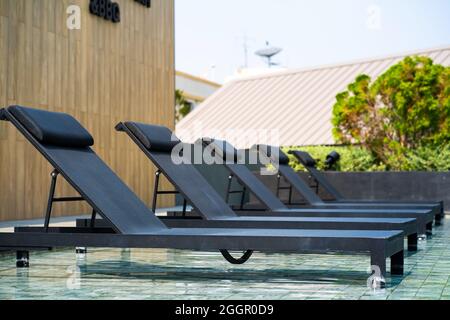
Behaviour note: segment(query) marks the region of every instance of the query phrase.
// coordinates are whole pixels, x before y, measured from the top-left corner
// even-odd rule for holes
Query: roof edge
[[[195,81],[202,83],[218,88],[222,87],[222,84],[217,83],[207,79],[181,71],[177,70],[175,74],[176,74],[176,76],[182,77]]]
[[[269,78],[291,75],[319,70],[337,68],[359,64],[364,63],[370,63],[381,60],[401,58],[414,55],[429,54],[438,51],[450,50],[450,44],[448,45],[443,45],[443,46],[400,53],[383,56],[379,56],[370,58],[363,58],[355,60],[344,62],[329,64],[325,64],[311,67],[300,68],[296,68],[288,70],[284,70],[267,74],[261,75],[255,75],[244,77],[238,79],[232,80],[228,83],[233,83]]]

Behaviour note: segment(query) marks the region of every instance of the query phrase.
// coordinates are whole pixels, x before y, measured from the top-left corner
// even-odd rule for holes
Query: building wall
[[[124,134],[115,133],[114,127],[118,122],[128,120],[160,124],[174,128],[174,103],[175,81],[174,58],[174,0],[153,0],[151,9],[142,6],[133,0],[113,0],[121,6],[121,23],[114,24],[89,13],[89,0],[0,0],[0,107],[16,104],[73,114],[92,133],[96,141],[94,149],[142,199],[149,203],[153,185],[153,167]],[[8,123],[0,122],[0,220],[17,220],[43,217],[50,180],[49,175],[52,169],[34,148]],[[66,10],[69,5],[81,6],[81,30],[68,30],[66,26],[67,15]],[[91,210],[84,204],[55,204],[55,216],[87,213]],[[58,185],[57,194],[67,196],[77,195],[65,182]],[[170,205],[174,199],[168,199],[159,205]]]
[[[177,71],[176,74],[176,88],[182,91],[184,98],[192,104],[194,109],[200,104],[204,101],[221,87],[221,85],[205,79],[188,74],[183,72]]]

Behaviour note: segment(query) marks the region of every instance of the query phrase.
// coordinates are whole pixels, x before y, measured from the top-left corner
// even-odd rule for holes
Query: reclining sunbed
[[[214,152],[216,157],[223,158],[223,163],[235,179],[258,199],[271,213],[275,213],[281,216],[291,216],[338,217],[364,217],[417,218],[421,235],[432,232],[434,218],[436,213],[432,210],[428,209],[409,209],[387,208],[382,209],[366,208],[319,208],[315,207],[305,208],[289,208],[270,191],[244,164],[240,164],[238,160],[239,154],[229,143],[219,140],[203,139],[203,143],[208,147],[211,152]],[[239,214],[253,216],[261,214],[253,211],[244,211]]]
[[[290,154],[294,155],[297,160],[307,169],[309,173],[329,194],[335,198],[335,201],[330,203],[344,204],[348,205],[349,204],[364,205],[368,204],[381,205],[385,205],[401,207],[431,208],[435,209],[440,214],[436,214],[436,223],[439,224],[444,216],[445,218],[444,205],[443,201],[439,202],[419,201],[407,201],[379,200],[355,200],[346,198],[338,191],[316,167],[316,162],[309,153],[301,151],[291,151]],[[285,175],[285,179],[289,179]]]
[[[263,157],[271,160],[277,167],[280,177],[283,177],[296,191],[300,193],[309,204],[316,207],[333,208],[367,208],[390,209],[432,210],[435,215],[436,222],[439,224],[441,220],[443,211],[443,203],[398,203],[392,202],[388,203],[376,201],[350,202],[343,200],[330,202],[324,202],[308,185],[305,181],[301,179],[298,175],[289,165],[289,158],[281,149],[263,145],[253,146]],[[298,151],[292,153],[304,160],[300,161],[305,164],[312,164],[313,159],[306,153]],[[325,178],[316,170],[310,169],[320,176],[321,181]],[[331,187],[334,195],[337,191]],[[331,185],[327,183],[327,190]]]
[[[92,136],[73,118],[68,115],[15,106],[0,110],[0,119],[10,121],[47,160],[53,167],[81,196],[93,209],[100,216],[111,224],[113,233],[98,232],[96,228],[32,228],[18,229],[13,233],[0,233],[0,249],[13,249],[19,251],[52,247],[161,248],[207,251],[221,251],[229,254],[227,250],[249,250],[244,258],[248,257],[252,251],[267,252],[319,253],[340,252],[371,255],[371,264],[379,267],[383,276],[386,274],[386,259],[391,257],[391,274],[403,274],[404,254],[403,231],[357,231],[311,230],[257,229],[218,228],[213,229],[203,228],[167,228],[98,156],[91,148],[94,143]]]
[[[336,230],[402,230],[408,238],[408,247],[411,252],[417,249],[417,241],[418,225],[415,219],[405,218],[401,219],[389,218],[381,218],[299,217],[281,217],[275,215],[271,217],[263,213],[258,217],[240,217],[235,213],[192,164],[188,163],[175,164],[172,160],[172,153],[174,145],[181,143],[168,128],[131,122],[117,124],[116,129],[127,134],[176,188],[189,202],[201,216],[204,220],[188,218],[178,219],[162,219],[165,224],[170,227],[190,227],[199,228],[210,227],[228,228],[232,227],[247,228],[307,229]],[[191,148],[189,144],[182,147]],[[84,225],[88,225],[88,221],[84,221]]]

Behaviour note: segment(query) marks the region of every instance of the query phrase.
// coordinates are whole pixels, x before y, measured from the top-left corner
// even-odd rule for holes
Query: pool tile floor
[[[170,250],[130,250],[90,249],[86,256],[76,255],[73,250],[61,250],[32,252],[30,258],[31,267],[27,269],[16,269],[14,253],[0,253],[0,299],[161,299],[165,300],[190,299],[213,299],[217,300],[236,299],[259,300],[263,299],[306,300],[342,299],[359,300],[450,299],[450,218],[447,218],[443,226],[437,227],[433,236],[420,244],[420,250],[414,254],[408,254],[405,260],[405,277],[388,277],[386,289],[373,291],[367,287],[369,258],[364,256],[331,255],[305,255],[257,254],[244,266],[231,266],[223,260],[220,254]]]

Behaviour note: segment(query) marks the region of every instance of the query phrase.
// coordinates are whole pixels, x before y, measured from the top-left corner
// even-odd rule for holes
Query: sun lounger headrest
[[[294,155],[304,166],[309,167],[315,167],[317,164],[317,162],[313,159],[309,153],[301,151],[291,151],[290,153]]]
[[[89,147],[94,145],[94,140],[90,133],[74,118],[67,114],[34,109],[18,106],[12,106],[7,109],[41,144],[59,146],[71,148],[82,148]]]
[[[171,153],[174,147],[178,145],[180,141],[172,132],[171,130],[166,127],[138,123],[132,122],[126,122],[125,124],[128,129],[133,133],[148,150],[153,151],[164,152]]]
[[[265,145],[259,145],[257,146],[256,146],[258,151],[262,152],[268,157],[272,159],[272,161],[277,161],[281,165],[289,165],[290,160],[288,156],[278,147],[274,147]],[[275,153],[278,152],[278,155]]]
[[[0,120],[2,120],[2,121],[7,119],[6,116],[6,112],[4,108],[3,108],[1,109],[0,110]]]

